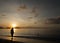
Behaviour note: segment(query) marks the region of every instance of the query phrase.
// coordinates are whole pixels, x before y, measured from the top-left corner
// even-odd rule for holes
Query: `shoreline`
[[[12,36],[14,37],[21,38],[25,38],[32,39],[41,40],[52,41],[60,41],[60,37],[42,37],[38,36],[40,37],[34,36]],[[12,37],[9,35],[0,35],[0,36],[7,37]]]
[[[0,39],[0,43],[24,43],[24,42],[12,41],[12,40]]]
[[[53,43],[57,42],[60,42],[60,39],[53,38],[41,37],[36,37],[28,36],[30,37],[26,36],[15,36],[12,38],[9,36],[5,36],[5,37],[4,39],[4,36],[2,36],[3,38],[0,38],[0,43],[20,43],[31,42],[32,40],[32,43],[34,42],[38,42],[38,43],[42,41],[43,43],[43,41],[46,42],[55,42]],[[6,38],[10,39],[9,40],[5,39]],[[15,40],[16,39],[17,39],[19,40]],[[21,39],[19,39],[19,38],[20,38]]]

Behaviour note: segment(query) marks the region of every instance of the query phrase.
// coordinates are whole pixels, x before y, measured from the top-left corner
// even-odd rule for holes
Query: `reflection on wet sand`
[[[28,38],[16,37],[12,37],[14,38],[5,36],[0,36],[0,39],[10,40],[12,42],[10,43],[16,42],[14,41],[21,43],[19,42],[24,43],[56,43],[56,41],[52,41],[42,40],[32,39]]]
[[[13,37],[11,37],[11,43],[13,43]]]
[[[8,40],[6,39],[0,38],[0,43],[25,43],[23,42],[13,41],[13,38],[10,39],[12,40]],[[6,38],[7,38],[7,37],[6,36]]]

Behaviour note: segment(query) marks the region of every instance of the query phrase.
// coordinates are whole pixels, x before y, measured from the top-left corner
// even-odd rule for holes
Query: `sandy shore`
[[[12,41],[12,40],[0,39],[0,43],[24,43],[22,42]]]
[[[48,37],[50,38],[46,37],[39,37],[27,36],[14,36],[13,39],[9,36],[0,36],[0,43],[60,43],[60,38],[56,38]],[[13,40],[13,41],[12,42],[12,40]]]

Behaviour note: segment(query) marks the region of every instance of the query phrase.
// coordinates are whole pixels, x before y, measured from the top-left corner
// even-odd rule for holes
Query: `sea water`
[[[56,28],[34,28],[36,29],[32,28],[21,28],[19,29],[14,29],[14,36],[31,36],[44,37],[50,37],[51,36],[56,37],[54,36],[60,35],[60,29]],[[0,35],[10,35],[10,29],[0,29]]]

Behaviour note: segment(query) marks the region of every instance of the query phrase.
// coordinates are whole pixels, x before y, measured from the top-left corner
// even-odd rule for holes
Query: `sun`
[[[16,24],[12,24],[12,27],[16,27]]]

